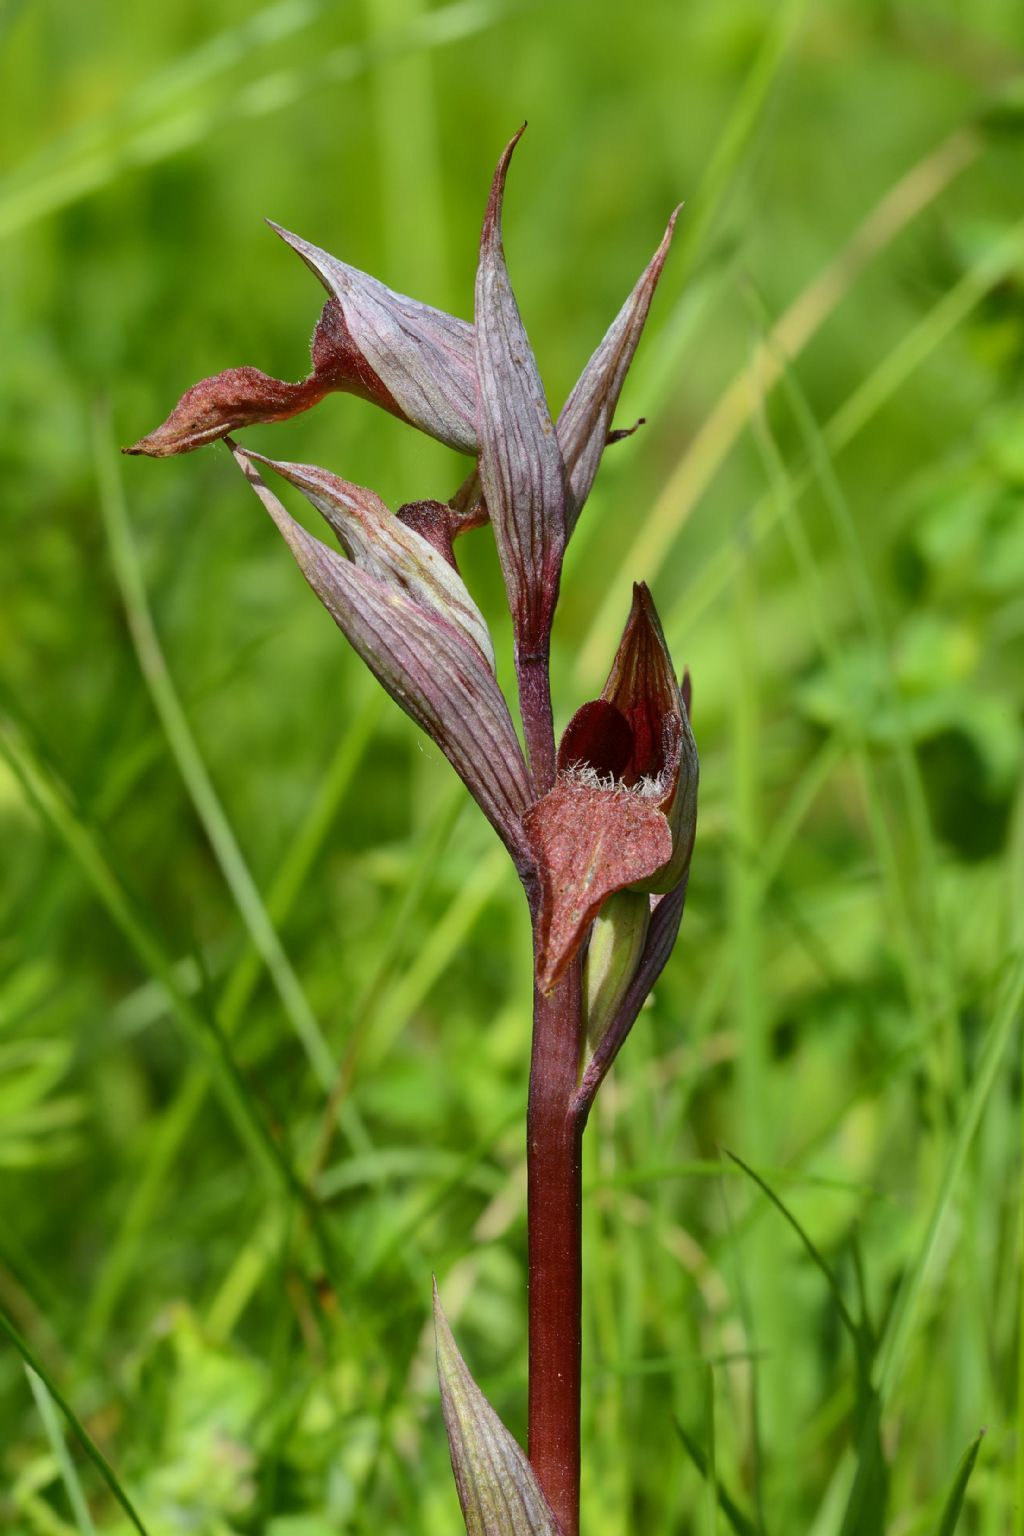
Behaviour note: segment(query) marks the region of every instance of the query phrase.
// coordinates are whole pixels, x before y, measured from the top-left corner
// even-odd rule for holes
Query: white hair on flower
[[[592,765],[584,761],[576,761],[561,769],[558,776],[562,780],[589,789],[618,794],[634,796],[643,799],[660,799],[664,796],[666,787],[664,774],[642,776],[631,787],[611,773],[603,774]]]

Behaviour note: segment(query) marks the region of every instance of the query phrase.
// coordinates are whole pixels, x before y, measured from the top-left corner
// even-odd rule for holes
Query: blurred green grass
[[[571,551],[555,641],[560,720],[602,679],[634,577],[651,581],[676,655],[691,665],[704,786],[690,901],[679,948],[601,1098],[588,1139],[584,1524],[590,1536],[725,1532],[731,1496],[758,1532],[911,1536],[951,1529],[961,1455],[987,1425],[956,1530],[990,1536],[1024,1529],[1020,1014],[1024,971],[1024,412],[1024,237],[1021,183],[1024,20],[1012,0],[610,5],[483,0],[180,4],[144,10],[38,2],[0,8],[0,422],[6,558],[0,571],[0,1305],[109,1461],[151,1533],[449,1532],[459,1527],[426,1332],[431,1270],[480,1385],[519,1434],[525,1410],[523,1107],[528,1046],[527,926],[511,871],[441,759],[369,685],[218,450],[159,465],[114,458],[199,376],[242,361],[297,378],[321,293],[260,220],[266,214],[405,290],[466,315],[485,190],[500,145],[528,117],[507,206],[508,259],[552,399],[557,405],[681,199],[684,219],[620,413],[649,425],[610,453]],[[0,1527],[15,1534],[127,1530],[126,1517],[13,1347],[0,1349]],[[250,434],[254,447],[326,464],[398,501],[451,492],[464,466],[360,402],[335,396],[304,419]],[[464,571],[503,641],[500,580],[486,534],[467,538]],[[723,1151],[730,1148],[766,1178],[834,1278],[859,1344],[805,1243]],[[705,1487],[675,1423],[715,1476]]]

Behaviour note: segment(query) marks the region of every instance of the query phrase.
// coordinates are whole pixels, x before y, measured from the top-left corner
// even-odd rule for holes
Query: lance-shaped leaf
[[[563,1536],[562,1528],[553,1513],[525,1454],[478,1389],[457,1347],[442,1308],[434,1282],[434,1316],[437,1364],[443,1408],[453,1469],[468,1536]]]
[[[493,671],[496,664],[488,626],[450,558],[441,553],[436,543],[423,536],[412,523],[393,514],[374,491],[347,482],[326,470],[313,466],[276,461],[237,447],[236,458],[266,465],[304,494],[332,528],[346,552],[355,564],[382,582],[407,593],[411,599],[457,627],[478,649]]]
[[[509,281],[502,241],[501,224],[505,179],[518,133],[504,151],[495,174],[482,230],[475,305],[479,474],[496,540],[520,651],[546,643],[557,595],[565,543],[565,469],[532,352]]]
[[[311,408],[331,392],[343,391],[362,397],[401,417],[402,411],[354,341],[339,304],[331,298],[322,311],[311,344],[312,370],[304,380],[291,384],[248,366],[233,368],[203,380],[188,389],[164,423],[125,451],[130,454],[163,457],[189,452],[238,430],[255,424],[282,421]]]
[[[395,579],[382,580],[315,539],[291,515],[260,477],[250,456],[230,444],[241,469],[282,533],[305,577],[347,638],[394,700],[430,735],[448,758],[498,832],[521,870],[531,861],[519,823],[531,797],[525,765],[507,706],[492,670],[477,645],[456,624],[413,598]]]
[[[271,222],[270,226],[303,259],[339,304],[356,347],[408,421],[430,435],[463,452],[475,453],[477,443],[475,425],[475,376],[473,327],[463,320],[391,290],[388,286]]]
[[[608,896],[627,887],[647,892],[668,891],[678,884],[688,868],[695,829],[698,761],[688,717],[652,600],[646,586],[635,586],[633,607],[602,696],[582,706],[567,726],[558,751],[558,776],[554,788],[530,809],[524,822],[541,878],[539,984],[548,991],[558,982]]]
[[[563,407],[557,422],[557,433],[568,475],[567,534],[572,530],[592,486],[605,447],[610,438],[612,419],[628,369],[634,356],[669,249],[679,209],[671,217],[659,247],[589,361]]]

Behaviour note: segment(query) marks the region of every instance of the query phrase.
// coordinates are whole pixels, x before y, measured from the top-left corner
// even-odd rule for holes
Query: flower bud
[[[643,955],[651,919],[650,898],[645,894],[626,889],[612,894],[604,904],[593,923],[584,969],[584,990],[586,1059],[595,1053],[606,1031],[615,1018]]]

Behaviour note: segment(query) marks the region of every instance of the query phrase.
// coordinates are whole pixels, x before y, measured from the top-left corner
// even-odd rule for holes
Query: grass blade
[[[85,1536],[95,1536],[95,1530],[76,1469],[67,1448],[54,1405],[54,1400],[41,1378],[31,1366],[25,1363],[25,1372],[45,1431],[58,1466],[78,1529]]]
[[[857,228],[841,251],[791,304],[773,328],[769,346],[758,353],[754,366],[768,395],[777,381],[775,357],[796,358],[847,294],[868,264],[976,158],[981,143],[974,133],[961,129],[946,139],[893,186]],[[624,569],[640,571],[651,581],[665,562],[681,530],[747,425],[752,405],[745,367],[720,397],[676,465],[622,564]],[[844,446],[895,388],[899,369],[894,375],[885,362],[838,413]],[[577,674],[581,679],[595,676],[614,636],[619,596],[613,586],[590,627],[580,653]],[[731,540],[725,552],[736,560],[744,542]],[[863,393],[884,367],[885,376],[869,394]],[[940,330],[951,318],[943,314],[939,321]],[[669,621],[672,633],[679,633],[675,622]]]
[[[718,214],[735,182],[745,155],[752,145],[759,143],[758,132],[774,86],[795,46],[807,7],[807,0],[789,0],[778,7],[739,92],[698,187],[691,216],[683,223],[676,260],[684,275],[688,276],[714,225]]]
[[[879,1415],[890,1399],[905,1361],[914,1323],[934,1254],[977,1128],[1014,1028],[1020,1024],[1020,1012],[1024,994],[1024,956],[1018,955],[1017,964],[1005,979],[1000,1000],[950,1151],[921,1244],[913,1264],[904,1277],[878,1351],[875,1398]],[[854,1523],[863,1511],[874,1475],[873,1459],[865,1455],[865,1439],[862,1434],[859,1448],[861,1455],[849,1502],[843,1532],[853,1532],[860,1528]]]
[[[837,533],[862,623],[881,662],[884,693],[896,726],[893,747],[907,813],[907,821],[914,848],[914,868],[920,871],[912,887],[923,932],[934,936],[928,955],[917,957],[918,942],[911,931],[911,963],[920,974],[915,983],[924,999],[941,1012],[955,1079],[959,1078],[959,1048],[953,983],[948,971],[948,939],[941,928],[935,901],[938,859],[920,766],[907,721],[907,712],[892,658],[892,646],[856,522],[837,475],[829,447],[793,369],[779,356],[776,363],[788,406],[800,434],[808,460]],[[868,772],[872,772],[866,750],[861,757]],[[937,979],[938,987],[928,987],[931,976]],[[838,636],[832,638],[838,654]]]
[[[24,1363],[39,1380],[61,1411],[86,1454],[95,1466],[112,1494],[140,1536],[148,1536],[147,1530],[113,1469],[94,1442],[46,1369],[0,1305],[0,1332],[6,1335],[21,1356]]]
[[[1013,1033],[1020,1027],[1021,1004],[1024,999],[1024,956],[1018,952],[1015,966],[1007,977],[950,1150],[918,1253],[901,1286],[879,1352],[878,1392],[883,1405],[890,1399],[902,1369],[915,1318],[938,1241],[980,1120]]]
[[[353,44],[326,50],[308,67],[278,68],[253,78],[235,89],[220,87],[194,103],[180,105],[151,121],[142,120],[123,133],[120,122],[113,120],[89,153],[80,156],[72,145],[70,154],[26,185],[13,178],[0,187],[0,240],[112,184],[127,170],[156,165],[206,143],[221,129],[275,115],[304,100],[313,92],[357,80],[383,51],[397,55],[443,47],[491,27],[528,0],[453,0],[377,45]]]
[[[980,257],[864,381],[826,423],[822,436],[833,455],[847,448],[908,378],[941,346],[974,309],[1014,269],[1024,255],[1024,220],[1019,221]],[[710,560],[666,619],[665,627],[670,646],[687,633],[733,579],[742,561],[750,558],[752,548],[775,527],[780,512],[770,491],[755,503],[740,536],[723,546]],[[794,479],[793,496],[803,495],[813,481],[807,469]],[[664,562],[674,540],[674,533],[657,552],[656,568]],[[593,630],[598,655],[603,653],[598,628],[600,614]],[[698,498],[696,494],[686,503],[687,516]],[[581,672],[585,672],[590,653],[581,658]],[[700,485],[698,495],[710,480],[710,475]],[[638,543],[629,559],[637,559]],[[636,567],[650,571],[650,563]]]
[[[83,1353],[87,1358],[105,1333],[131,1275],[135,1259],[165,1182],[203,1104],[210,1085],[211,1075],[204,1061],[195,1063],[174,1103],[168,1107],[149,1144],[145,1162],[135,1180],[90,1303],[81,1335]],[[337,816],[386,705],[386,695],[374,686],[357,712],[323,775],[307,816],[292,839],[268,894],[267,909],[275,925],[284,924]],[[259,952],[250,943],[235,963],[222,990],[216,1010],[224,1035],[231,1040],[263,973]]]
[[[982,1429],[964,1453],[958,1466],[943,1512],[937,1531],[937,1536],[953,1536],[957,1528],[964,1503],[968,1484],[974,1469],[986,1430]]]
[[[739,1536],[758,1536],[758,1530],[753,1522],[742,1510],[725,1488],[715,1479],[715,1491],[718,1507],[725,1516],[732,1530]],[[700,1446],[680,1423],[676,1423],[676,1430],[688,1455],[703,1479],[707,1482],[711,1476],[711,1468],[708,1457]]]
[[[712,1364],[708,1364],[705,1373],[705,1414],[707,1429],[707,1443],[708,1447],[706,1484],[708,1496],[707,1515],[707,1524],[708,1536],[717,1536],[719,1503],[716,1430],[715,1419],[715,1391],[714,1368]]]
[[[727,1156],[761,1189],[796,1233],[808,1254],[825,1279],[836,1303],[840,1318],[856,1347],[860,1350],[862,1335],[861,1330],[849,1309],[833,1271],[801,1224],[761,1175],[736,1154],[726,1148]]]
[[[281,1146],[272,1135],[230,1051],[217,1020],[187,993],[176,975],[174,963],[128,893],[110,861],[97,834],[90,828],[65,790],[38,755],[11,715],[0,716],[0,750],[23,789],[27,798],[75,859],[97,896],[146,969],[163,986],[174,1014],[211,1064],[224,1103],[244,1142],[259,1158],[268,1172],[303,1206],[310,1208],[312,1199],[295,1174]],[[322,1240],[318,1210],[313,1216]]]

